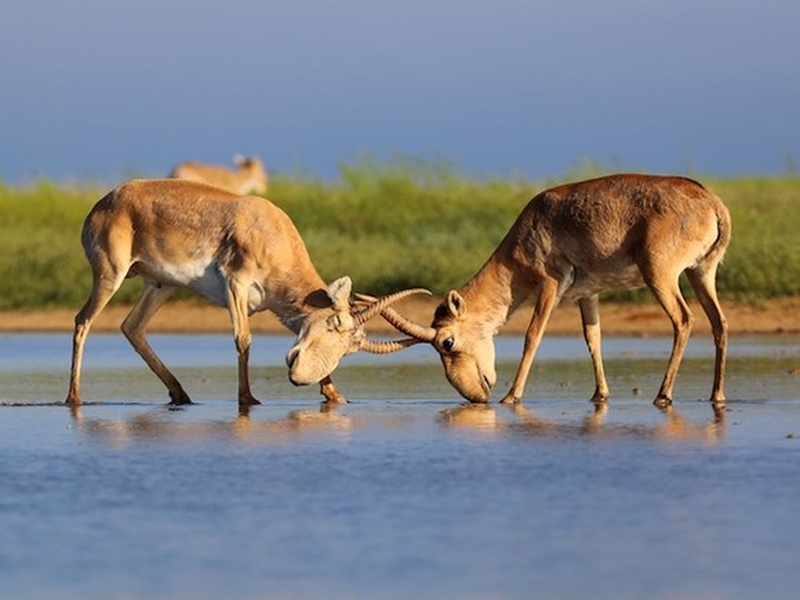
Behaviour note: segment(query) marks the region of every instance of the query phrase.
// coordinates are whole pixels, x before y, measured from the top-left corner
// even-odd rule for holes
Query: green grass
[[[439,295],[466,282],[483,264],[529,199],[544,188],[562,182],[600,174],[595,166],[542,182],[519,179],[473,179],[455,172],[449,165],[398,158],[387,164],[366,158],[341,165],[339,178],[327,182],[307,176],[277,174],[271,178],[269,198],[284,209],[296,223],[323,278],[330,281],[344,274],[352,276],[356,290],[379,294],[410,286],[425,286]],[[63,186],[44,180],[19,188],[0,183],[0,235],[5,248],[0,258],[0,309],[71,307],[77,309],[85,300],[92,280],[80,243],[80,231],[85,214],[106,191],[95,184]],[[720,293],[724,298],[749,301],[800,294],[800,176],[723,178],[698,178],[725,200],[733,216],[733,238],[718,278]],[[138,292],[138,284],[127,282],[116,299],[130,302]],[[617,299],[637,300],[642,294],[614,294]]]
[[[732,241],[718,276],[719,288],[727,296],[753,301],[764,298],[800,295],[800,176],[779,178],[743,178],[720,181],[707,181],[708,185],[725,200],[731,212],[733,225]]]

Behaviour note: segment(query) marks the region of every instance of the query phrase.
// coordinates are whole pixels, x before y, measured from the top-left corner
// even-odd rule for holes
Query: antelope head
[[[396,328],[417,341],[430,343],[439,353],[448,380],[464,398],[472,402],[487,402],[496,383],[494,333],[478,315],[471,315],[463,297],[457,291],[450,291],[445,299],[435,310],[432,326],[425,327],[411,321],[390,308],[384,309],[381,314]]]
[[[307,385],[321,381],[336,369],[342,357],[360,351],[382,354],[395,352],[421,341],[415,338],[390,341],[373,341],[368,339],[364,327],[367,322],[397,301],[410,295],[420,293],[431,294],[426,290],[419,288],[404,290],[379,299],[372,298],[370,302],[352,306],[350,300],[352,281],[347,277],[342,277],[331,284],[316,297],[309,297],[306,301],[310,309],[301,327],[295,345],[287,352],[286,361],[289,371],[289,379],[295,385]]]
[[[241,173],[249,174],[249,179],[252,186],[252,192],[259,194],[266,194],[268,177],[262,161],[257,157],[246,157],[240,154],[236,154],[233,158],[234,163],[239,167]]]

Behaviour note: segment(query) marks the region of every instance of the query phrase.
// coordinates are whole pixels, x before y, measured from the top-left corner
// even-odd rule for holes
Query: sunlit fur
[[[289,379],[295,385],[306,385],[318,382],[336,369],[342,357],[358,351],[366,335],[362,326],[357,323],[349,312],[349,287],[336,300],[329,309],[319,309],[305,319],[300,329],[296,342],[287,354],[286,361],[289,368]]]
[[[474,402],[486,402],[491,395],[491,391],[496,382],[494,336],[492,325],[470,315],[462,305],[453,304],[457,294],[451,292],[447,300],[437,308],[432,326],[437,331],[433,344],[439,353],[448,381],[467,399]],[[448,340],[452,340],[452,348],[448,344]]]
[[[694,319],[677,283],[684,272],[711,324],[716,348],[712,403],[724,405],[723,385],[727,345],[727,324],[716,294],[715,275],[731,236],[730,214],[720,199],[697,182],[685,178],[642,175],[617,175],[557,187],[540,193],[529,202],[489,260],[471,280],[457,291],[452,291],[437,310],[431,328],[425,329],[390,311],[386,315],[398,329],[434,345],[441,355],[447,378],[466,399],[485,402],[489,397],[488,385],[495,381],[490,340],[517,307],[533,298],[534,308],[517,374],[503,402],[519,401],[551,311],[563,299],[579,302],[584,332],[594,368],[596,388],[591,400],[602,404],[610,397],[600,351],[599,293],[605,290],[649,286],[670,319],[674,332],[673,348],[655,404],[662,407],[671,404],[674,383]],[[444,346],[452,338],[453,350]]]
[[[364,309],[354,315],[350,310],[351,280],[345,276],[327,285],[315,270],[304,244],[292,221],[284,212],[262,197],[238,196],[213,186],[175,179],[130,181],[115,189],[98,202],[86,218],[82,234],[83,247],[92,270],[93,284],[90,297],[75,318],[70,386],[66,402],[80,404],[80,374],[85,340],[93,322],[126,278],[140,275],[144,283],[142,295],[121,326],[125,335],[150,368],[167,387],[173,404],[182,404],[191,401],[181,385],[153,351],[145,337],[146,324],[176,289],[183,288],[229,310],[238,358],[239,376],[238,400],[241,406],[258,403],[251,393],[249,378],[249,357],[251,338],[248,317],[255,312],[271,310],[288,329],[298,334],[298,341],[287,358],[290,379],[297,384],[320,383],[321,393],[331,402],[345,401],[328,377],[343,356],[361,349],[372,351],[377,343],[366,340],[363,328]],[[417,290],[401,292],[376,301],[370,309],[375,313],[393,298]],[[405,346],[391,345],[390,352]]]

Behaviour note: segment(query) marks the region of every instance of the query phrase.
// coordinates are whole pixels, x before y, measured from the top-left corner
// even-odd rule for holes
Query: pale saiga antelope
[[[140,276],[144,281],[143,293],[122,325],[122,331],[153,372],[166,384],[172,404],[187,404],[191,400],[179,382],[155,354],[145,338],[145,326],[176,288],[184,288],[229,310],[238,358],[238,401],[243,406],[259,403],[251,392],[248,363],[251,340],[248,318],[251,313],[270,309],[288,329],[299,335],[286,357],[290,381],[298,386],[320,382],[321,392],[329,402],[346,402],[329,377],[343,356],[361,350],[382,354],[399,350],[417,340],[370,341],[365,334],[364,324],[396,301],[411,294],[428,291],[415,289],[394,293],[357,310],[350,307],[351,280],[344,276],[327,286],[314,267],[302,239],[287,214],[262,197],[240,196],[203,184],[172,179],[158,180],[134,180],[123,184],[102,198],[87,215],[82,232],[82,243],[94,276],[90,297],[75,318],[70,385],[66,403],[80,404],[80,373],[85,340],[94,320],[126,278]]]
[[[584,335],[592,361],[597,385],[591,401],[604,404],[610,396],[602,361],[598,294],[604,290],[649,287],[673,323],[674,339],[666,373],[654,403],[661,408],[671,404],[675,380],[694,318],[679,288],[679,277],[684,271],[711,324],[716,350],[712,401],[717,407],[725,404],[723,388],[727,343],[727,324],[716,293],[715,274],[731,237],[731,218],[722,201],[698,183],[686,178],[628,174],[611,176],[561,186],[540,193],[530,201],[488,261],[471,280],[458,290],[450,291],[435,313],[431,327],[424,327],[406,319],[390,308],[383,314],[397,329],[433,345],[439,353],[449,382],[469,401],[486,402],[496,381],[493,338],[510,313],[531,297],[535,301],[533,315],[525,337],[523,354],[512,386],[501,402],[512,403],[520,401],[538,347],[552,310],[562,299],[577,300],[582,318]]]
[[[172,171],[169,177],[209,184],[241,195],[254,193],[264,195],[267,189],[268,178],[262,161],[256,157],[247,158],[241,155],[234,155],[233,160],[239,169],[235,170],[223,166],[186,161],[178,164]]]

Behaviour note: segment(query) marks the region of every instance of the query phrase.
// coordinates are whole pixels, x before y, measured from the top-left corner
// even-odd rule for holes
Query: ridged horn
[[[425,327],[403,316],[392,308],[388,307],[381,311],[381,315],[385,320],[399,331],[416,339],[421,342],[432,343],[436,335],[436,330],[431,327]],[[376,298],[364,294],[356,293],[355,295],[360,303],[375,302]]]
[[[386,308],[380,313],[384,318],[388,322],[399,331],[416,339],[422,342],[432,343],[436,336],[436,332],[435,328],[423,326],[403,316],[395,310],[391,308]]]
[[[365,308],[352,315],[357,325],[363,324],[379,314],[383,310],[387,308],[392,304],[402,299],[415,294],[423,294],[432,295],[432,293],[426,289],[422,288],[414,288],[400,291],[399,291],[384,297],[374,302]]]
[[[367,339],[362,340],[360,349],[366,352],[377,354],[387,354],[397,352],[421,342],[422,340],[411,338],[406,338],[406,339],[383,341],[374,341]]]

